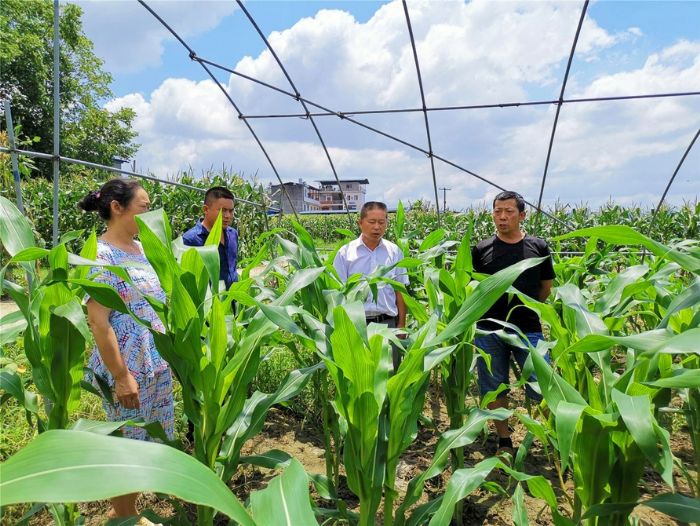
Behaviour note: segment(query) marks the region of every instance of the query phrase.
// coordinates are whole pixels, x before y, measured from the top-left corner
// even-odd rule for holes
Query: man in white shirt
[[[354,274],[370,275],[379,266],[392,266],[403,259],[403,254],[397,245],[383,238],[388,222],[387,205],[381,202],[369,201],[362,206],[358,223],[361,231],[360,237],[343,246],[336,255],[333,264],[341,280],[345,281]],[[391,328],[405,328],[406,308],[402,295],[387,284],[380,284],[378,288],[376,298],[370,293],[364,305],[367,323],[385,323]],[[403,268],[393,268],[386,277],[408,285],[408,276]],[[399,359],[398,350],[394,349],[394,367],[398,369]]]

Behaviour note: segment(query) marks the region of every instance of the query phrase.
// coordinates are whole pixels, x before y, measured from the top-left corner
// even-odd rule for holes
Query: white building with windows
[[[324,180],[318,181],[320,186],[318,195],[321,209],[325,211],[345,211],[342,195],[340,190],[341,188],[347,202],[348,211],[359,211],[365,202],[366,198],[366,186],[370,182],[366,179],[340,179],[340,187],[336,180]]]
[[[281,185],[270,185],[268,193],[273,205],[286,214],[292,213],[292,206],[299,213],[346,212],[340,189],[341,187],[346,199],[349,211],[359,211],[366,200],[366,186],[370,182],[366,179],[358,179],[340,180],[340,187],[336,180],[326,180],[318,181],[319,186],[310,185],[299,178],[299,182],[288,182],[283,184],[289,197],[288,200]]]
[[[289,214],[293,213],[293,209],[299,212],[321,212],[321,205],[319,199],[319,193],[320,189],[306,183],[301,179],[296,183],[290,182],[284,183],[284,187],[286,194],[281,185],[270,185],[268,194],[274,206],[280,209],[284,213]]]

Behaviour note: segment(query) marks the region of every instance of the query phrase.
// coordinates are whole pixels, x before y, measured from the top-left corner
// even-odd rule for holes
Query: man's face
[[[526,213],[518,210],[516,199],[496,200],[493,210],[493,219],[498,232],[507,235],[512,235],[520,230],[520,224],[525,218]]]
[[[221,198],[211,200],[209,204],[205,204],[203,208],[204,218],[204,222],[210,225],[214,225],[220,210],[222,215],[222,225],[224,228],[230,226],[233,219],[234,205],[233,199]]]
[[[359,220],[359,224],[363,237],[374,242],[378,242],[383,236],[387,227],[387,213],[381,209],[372,209],[366,212],[365,217]]]

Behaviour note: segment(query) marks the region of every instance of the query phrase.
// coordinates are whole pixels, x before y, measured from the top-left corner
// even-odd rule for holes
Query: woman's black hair
[[[138,188],[142,188],[140,183],[136,180],[124,179],[112,179],[106,183],[97,191],[92,191],[86,195],[83,199],[78,202],[78,207],[87,212],[97,211],[101,218],[106,221],[111,218],[111,205],[112,201],[117,201],[122,207],[126,208],[133,199]]]

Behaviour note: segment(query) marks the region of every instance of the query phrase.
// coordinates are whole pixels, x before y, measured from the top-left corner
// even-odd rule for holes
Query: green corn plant
[[[166,445],[114,437],[92,432],[73,430],[49,430],[36,438],[2,465],[3,478],[0,482],[0,506],[36,501],[59,504],[92,501],[135,492],[151,491],[173,495],[187,501],[219,511],[241,526],[266,526],[280,524],[317,524],[309,494],[308,477],[300,463],[294,459],[289,460],[283,473],[271,480],[266,488],[251,494],[247,510],[225,484],[208,468],[188,455]],[[138,469],[134,469],[134,459],[138,459]]]
[[[316,320],[326,321],[332,305],[340,301],[342,284],[333,270],[332,261],[334,253],[324,261],[308,231],[294,220],[290,221],[292,229],[291,235],[281,236],[281,230],[274,232],[277,257],[272,260],[258,278],[258,285],[262,291],[258,298],[265,298],[278,305],[287,303],[289,284],[297,291],[295,301],[306,313]],[[329,495],[335,500],[340,476],[340,453],[342,446],[342,435],[337,414],[332,404],[332,384],[325,368],[319,368],[311,379],[314,396],[314,408],[321,416],[321,425],[323,432],[324,457]],[[311,367],[310,358],[316,357],[314,344],[307,346],[309,353],[303,355],[299,351],[299,347],[304,345],[294,333],[276,334],[278,339],[291,351],[300,367]],[[302,288],[297,288],[294,284],[305,276],[310,277]],[[274,288],[265,286],[270,281],[276,285]],[[319,324],[311,322],[318,330]],[[341,246],[342,242],[337,245],[336,250]]]
[[[551,368],[537,352],[531,352],[542,394],[552,414],[556,439],[552,441],[559,453],[563,469],[571,465],[575,482],[573,512],[573,521],[578,521],[595,506],[606,504],[617,506],[638,501],[640,483],[646,460],[659,472],[665,482],[673,489],[672,463],[668,433],[657,424],[648,394],[634,395],[633,385],[629,385],[623,376],[607,386],[601,380],[600,385],[606,396],[592,397],[588,403],[579,393]],[[605,520],[590,516],[583,522],[588,525],[609,524],[629,525],[629,518],[622,513]],[[570,352],[582,352],[589,343],[600,341],[594,334],[571,347]]]
[[[29,389],[16,367],[4,366],[0,374],[0,387],[24,408],[29,422],[35,420],[39,432],[67,427],[70,417],[79,407],[82,386],[94,392],[94,388],[83,381],[83,369],[86,344],[92,339],[82,307],[83,290],[71,282],[86,275],[88,268],[69,268],[70,255],[65,245],[80,236],[82,232],[70,232],[61,237],[59,244],[50,250],[36,246],[31,224],[10,201],[0,196],[0,240],[10,259],[0,271],[0,293],[8,293],[20,310],[0,319],[0,332],[8,344],[21,335],[24,353],[31,367],[31,380],[38,394]],[[80,516],[75,506],[49,505],[49,509],[58,525],[71,523]],[[26,286],[4,279],[7,268],[16,263],[25,271]],[[82,256],[93,259],[96,252],[96,238],[94,232],[88,239],[81,252]],[[42,263],[47,266],[45,271],[37,266]]]
[[[394,524],[394,502],[397,495],[395,484],[399,457],[416,437],[418,418],[421,412],[430,372],[453,351],[455,347],[441,347],[436,335],[437,319],[433,319],[421,329],[407,350],[405,358],[393,376],[390,341],[395,338],[390,330],[375,324],[365,327],[363,306],[359,302],[336,307],[333,313],[333,329],[329,336],[330,353],[321,354],[336,388],[336,396],[334,403],[346,429],[343,458],[349,487],[360,499],[360,526],[373,524],[383,496],[384,500],[384,525]]]
[[[627,348],[628,363],[626,371],[620,375],[616,375],[610,371],[606,372],[617,389],[623,389],[628,393],[647,396],[654,404],[653,411],[655,419],[661,411],[671,398],[671,390],[676,390],[685,402],[682,411],[687,419],[697,466],[698,458],[697,398],[700,381],[696,341],[700,336],[700,328],[695,327],[676,335],[672,330],[661,328],[634,335],[619,337],[587,337],[578,342],[568,350],[572,352],[601,353],[615,346]],[[601,406],[601,397],[592,397],[591,405]],[[698,481],[689,480],[690,485],[696,493]],[[673,356],[685,356],[680,362],[674,364]]]
[[[441,335],[445,342],[456,346],[456,351],[441,365],[443,395],[445,399],[451,429],[461,428],[468,413],[466,402],[472,378],[472,365],[474,361],[473,339],[476,323],[502,294],[506,293],[519,274],[524,270],[539,263],[541,259],[526,260],[485,279],[480,282],[472,282],[473,274],[470,246],[470,234],[463,237],[449,271],[444,268],[443,255],[455,242],[437,244],[442,235],[426,237],[421,247],[421,258],[430,262],[424,270],[424,280],[428,306],[447,327]],[[463,449],[457,448],[451,452],[453,471],[464,465]],[[406,302],[419,323],[424,323],[426,314],[420,306],[416,307],[413,302]],[[461,331],[448,330],[455,322],[463,326]],[[458,504],[455,514],[458,521],[461,516],[461,505]]]
[[[591,333],[578,340],[570,338],[570,334],[560,325],[553,307],[521,297],[524,303],[538,312],[550,327],[552,336],[556,343],[552,354],[557,365],[571,363],[569,357],[585,354],[595,358],[591,360],[598,372],[594,377],[594,369],[587,370],[585,380],[577,389],[573,387],[574,382],[566,381],[566,385],[596,411],[608,411],[613,401],[613,388],[624,391],[630,395],[647,396],[651,404],[653,418],[658,418],[671,398],[671,388],[676,388],[684,401],[683,411],[688,421],[692,443],[697,444],[697,423],[692,398],[697,393],[696,358],[692,353],[697,350],[694,343],[700,336],[697,332],[697,317],[693,316],[693,311],[697,311],[698,287],[692,286],[677,295],[663,312],[665,317],[657,328],[646,332],[619,336]],[[528,430],[539,438],[549,455],[549,441],[554,446],[551,460],[558,472],[562,490],[566,491],[562,473],[568,462],[558,455],[563,452],[556,446],[562,442],[557,437],[557,428],[550,422],[539,423],[523,415],[517,415]],[[689,354],[679,362],[674,363],[674,356]],[[625,356],[622,370],[616,356]],[[691,488],[697,483],[689,480]]]
[[[334,254],[342,245],[342,241],[337,244],[334,250],[326,260],[320,256],[310,235],[300,224],[291,221],[294,241],[277,235],[280,256],[271,262],[267,269],[261,276],[261,281],[273,276],[279,291],[267,289],[264,294],[267,299],[286,296],[286,283],[305,274],[312,276],[313,280],[299,292],[297,299],[299,307],[294,313],[303,314],[305,328],[321,337],[321,352],[318,347],[319,341],[307,340],[307,349],[327,354],[330,345],[327,322],[331,321],[333,307],[346,301],[363,300],[369,294],[374,294],[380,283],[390,283],[405,294],[404,286],[384,277],[390,268],[381,267],[369,276],[351,276],[345,284],[340,282],[332,265]],[[314,376],[313,384],[322,413],[327,478],[330,493],[334,498],[339,476],[340,451],[343,440],[337,407],[333,403],[333,387],[326,369],[322,369]],[[294,341],[288,345],[294,352],[294,346],[302,343],[296,328],[289,333]],[[273,314],[269,307],[261,307],[264,311]],[[348,237],[354,235],[349,231],[342,231]],[[284,313],[274,313],[275,316],[284,316]],[[276,323],[283,324],[280,320],[276,318]],[[412,263],[407,260],[403,263]]]
[[[621,390],[631,395],[648,397],[652,410],[652,418],[658,419],[670,401],[674,386],[684,399],[683,411],[688,421],[692,444],[697,444],[697,419],[692,399],[697,392],[694,377],[697,360],[692,354],[674,364],[674,355],[693,352],[696,348],[691,342],[700,337],[695,331],[698,324],[694,314],[697,310],[698,286],[690,286],[670,299],[666,308],[661,308],[659,315],[665,317],[657,328],[647,332],[616,335],[593,331],[579,339],[559,325],[552,307],[523,299],[525,303],[539,312],[541,317],[549,324],[556,342],[553,354],[555,363],[562,368],[562,375],[566,379],[564,367],[573,363],[587,363],[579,384],[576,379],[566,381],[594,411],[609,412],[613,406],[614,389]],[[526,427],[538,437],[548,451],[548,441],[553,442],[555,455],[552,460],[559,474],[561,487],[565,490],[562,473],[567,463],[566,458],[557,455],[563,452],[555,447],[562,442],[557,439],[557,430],[554,425],[540,424],[519,414]],[[624,289],[650,290],[643,277]],[[580,306],[577,314],[584,320],[592,313]],[[691,489],[698,484],[688,477]],[[672,349],[665,353],[664,348]]]
[[[579,236],[600,239],[610,245],[636,246],[641,245],[660,261],[654,264],[655,273],[650,277],[651,287],[644,283],[628,285],[625,289],[637,287],[651,294],[645,303],[652,305],[642,313],[646,317],[645,326],[659,329],[663,337],[665,329],[670,328],[672,332],[682,333],[675,337],[679,339],[687,338],[688,330],[692,331],[700,325],[700,315],[697,308],[700,295],[700,252],[697,248],[697,242],[685,241],[669,247],[626,226],[606,226],[583,229],[561,236],[561,239]],[[700,419],[697,389],[689,387],[684,402],[684,410],[691,434],[691,440],[694,446],[696,467],[700,461],[698,450],[698,423]],[[653,382],[668,373],[671,368],[671,360],[667,357],[656,357],[644,362],[644,366],[634,373],[639,381]],[[670,391],[661,389],[655,391],[653,401],[660,403],[670,400]],[[696,369],[697,361],[691,357],[683,361],[692,369]],[[628,371],[633,368],[635,354],[630,356]],[[674,279],[674,274],[681,274],[681,279]],[[653,324],[658,320],[658,325]]]
[[[70,232],[63,236],[57,246],[50,250],[36,247],[30,223],[8,199],[0,197],[0,240],[11,258],[0,272],[0,292],[5,292],[15,301],[22,315],[4,316],[0,330],[16,336],[23,332],[24,351],[31,366],[32,379],[42,399],[47,418],[45,422],[35,410],[39,432],[48,429],[61,429],[67,426],[70,414],[77,409],[80,397],[85,347],[91,337],[81,303],[83,292],[71,282],[85,275],[87,268],[69,269],[69,254],[66,248],[66,243],[79,236],[81,232]],[[9,265],[18,264],[25,270],[27,278],[26,287],[3,278]],[[35,399],[25,397],[24,390],[19,388],[23,383],[17,376],[10,382],[18,401],[28,409],[35,409]],[[83,247],[82,255],[93,259],[96,249],[96,239],[93,232]],[[44,273],[37,269],[37,262],[46,263],[48,272]],[[10,379],[12,372],[5,371],[5,378]]]
[[[400,526],[407,524],[421,524],[429,518],[435,512],[436,506],[440,504],[441,498],[435,499],[426,505],[417,508],[407,517],[408,510],[417,503],[423,492],[426,481],[439,475],[445,470],[450,461],[451,452],[456,449],[461,449],[467,445],[473,443],[482,431],[490,419],[504,420],[511,415],[510,411],[503,409],[492,411],[487,411],[476,409],[470,413],[465,424],[461,428],[448,430],[440,436],[433,458],[427,469],[409,482],[405,495],[395,514],[395,525]],[[454,504],[448,519],[452,516],[454,509],[459,507],[459,499]],[[454,470],[451,480],[456,476],[460,468]],[[489,469],[480,480],[480,484],[490,471]]]
[[[386,526],[393,523],[393,505],[395,498],[395,474],[400,454],[409,446],[416,433],[417,421],[421,411],[430,371],[454,352],[458,345],[447,343],[460,338],[512,284],[523,270],[539,263],[537,258],[521,262],[483,280],[447,323],[441,323],[439,331],[437,317],[430,317],[407,348],[405,357],[396,374],[389,379],[386,360],[392,333],[371,328],[364,332],[364,313],[360,303],[346,310],[341,305],[334,309],[334,329],[329,338],[330,349],[321,354],[336,388],[335,405],[346,426],[344,457],[349,486],[360,497],[361,523],[368,524],[376,512],[384,488],[384,518]],[[425,353],[434,348],[440,359],[427,360]],[[359,371],[363,375],[355,377]]]
[[[459,245],[456,256],[447,269],[445,262],[448,250],[454,246],[455,242],[449,241],[437,244],[443,236],[437,231],[424,239],[419,248],[419,257],[427,263],[423,269],[427,303],[430,309],[438,314],[443,323],[448,323],[453,320],[473,290],[469,286],[473,270],[471,259],[470,234],[465,235]],[[466,401],[472,380],[472,366],[474,354],[473,342],[475,327],[473,320],[461,334],[456,335],[449,341],[456,346],[456,350],[442,365],[440,369],[441,386],[451,429],[459,429],[463,426],[466,416]],[[453,472],[464,465],[463,448],[451,449],[452,466]],[[455,517],[461,517],[461,503],[457,503]],[[416,309],[411,309],[412,314],[416,315]]]
[[[144,252],[159,278],[166,295],[166,302],[162,303],[152,298],[147,298],[165,325],[165,333],[151,330],[158,351],[170,365],[181,385],[185,413],[194,426],[194,454],[197,459],[226,480],[236,469],[243,443],[262,428],[265,414],[272,404],[286,400],[300,392],[315,368],[290,374],[273,395],[255,394],[248,400],[248,388],[260,364],[262,347],[278,328],[258,311],[244,306],[255,303],[248,293],[252,284],[251,279],[234,284],[227,293],[218,293],[219,262],[217,246],[221,233],[221,219],[217,221],[204,247],[185,249],[172,242],[169,224],[163,211],[153,211],[137,217]],[[80,283],[97,300],[112,308],[123,308],[107,290],[93,282]],[[204,506],[198,506],[198,524],[213,524],[214,509]],[[236,320],[231,313],[231,299],[239,300],[241,311]],[[288,287],[284,302],[294,299],[295,287]],[[299,282],[297,290],[305,285]]]
[[[631,332],[639,332],[656,327],[664,316],[665,310],[678,292],[682,290],[687,279],[677,276],[682,267],[677,263],[658,258],[650,267],[644,264],[632,265],[622,270],[599,274],[594,281],[589,278],[585,289],[580,289],[572,283],[564,283],[555,289],[555,306],[561,319],[561,327],[557,328],[558,340],[553,354],[566,380],[580,392],[585,394],[592,380],[592,372],[596,368],[602,371],[610,370],[612,362],[618,362],[618,358],[608,351],[592,355],[560,352],[565,348],[588,335],[625,335]],[[552,328],[560,325],[555,316],[543,312],[542,317]],[[609,374],[604,380],[609,382]]]
[[[492,457],[482,461],[469,468],[460,468],[453,473],[447,484],[444,494],[430,501],[415,508],[407,524],[411,526],[426,524],[430,526],[447,526],[454,523],[453,519],[455,511],[460,503],[477,488],[485,486],[486,479],[490,473],[496,469],[502,470],[517,482],[512,499],[514,504],[513,524],[519,526],[528,524],[527,517],[523,502],[523,485],[526,485],[530,493],[543,501],[548,506],[557,526],[572,526],[573,522],[562,516],[557,509],[556,495],[546,479],[539,475],[535,476],[524,473],[512,468],[496,457]],[[498,483],[488,482],[489,488],[505,493],[506,492]]]
[[[347,427],[345,435],[343,458],[349,489],[358,496],[360,503],[360,513],[359,526],[368,526],[375,523],[375,516],[381,501],[385,479],[389,427],[387,386],[392,366],[390,346],[382,336],[369,335],[369,340],[364,342],[356,326],[364,324],[364,309],[360,303],[346,311],[341,305],[334,310],[334,329],[330,337],[332,349],[332,359],[326,357],[326,365],[336,388],[335,406]]]
[[[360,499],[359,525],[374,524],[376,513],[384,497],[384,524],[391,525],[394,520],[394,503],[398,495],[395,487],[397,466],[401,455],[413,441],[417,433],[417,423],[422,409],[430,372],[454,351],[454,346],[445,347],[437,332],[438,322],[435,316],[419,330],[406,350],[406,355],[397,372],[391,375],[392,366],[390,341],[397,340],[390,330],[375,324],[365,325],[363,303],[352,302],[336,306],[333,312],[333,326],[325,324],[298,307],[280,307],[260,305],[263,312],[278,325],[298,337],[305,345],[314,346],[325,363],[335,387],[335,396],[333,403],[340,418],[340,426],[344,431],[343,459],[349,487]],[[458,332],[466,322],[457,320],[448,328],[452,332]]]

